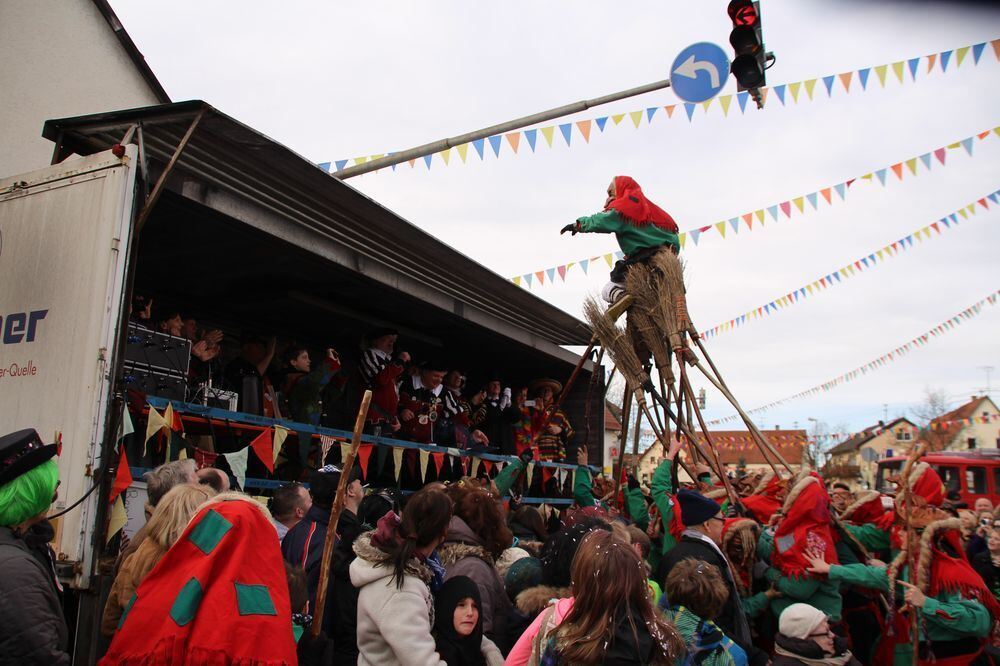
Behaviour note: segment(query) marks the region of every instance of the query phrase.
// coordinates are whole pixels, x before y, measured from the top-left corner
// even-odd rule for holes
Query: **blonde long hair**
[[[181,484],[168,491],[158,503],[146,525],[146,537],[137,549],[126,561],[125,565],[129,570],[136,587],[168,550],[177,541],[200,506],[215,495],[215,491],[207,485],[195,484]]]

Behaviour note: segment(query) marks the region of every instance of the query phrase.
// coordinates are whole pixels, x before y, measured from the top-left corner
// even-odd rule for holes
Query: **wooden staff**
[[[739,498],[732,486],[725,472],[725,468],[720,457],[703,419],[702,415],[695,402],[693,391],[689,383],[685,382],[683,388],[688,395],[688,407],[693,409],[694,414],[697,418],[708,446],[709,451],[714,455],[717,466],[721,472],[720,478],[729,497],[733,507],[740,508]]]
[[[920,442],[916,447],[907,460],[901,472],[900,477],[905,505],[904,523],[906,527],[906,535],[909,583],[914,585],[917,578],[917,552],[919,548],[919,541],[912,524],[913,496],[910,478],[914,464],[922,456],[927,443]],[[914,664],[918,661],[919,647],[919,613],[917,608],[911,608],[911,633]],[[889,590],[890,595],[895,595],[895,590]]]
[[[618,494],[620,487],[624,455],[627,441],[633,396],[626,385],[626,389],[623,397],[621,427],[619,434],[619,453],[616,467],[612,471],[615,475],[615,482],[613,498],[617,501]],[[636,429],[638,430],[639,421],[637,418]]]
[[[361,436],[372,397],[372,390],[366,390],[363,396],[352,434],[351,445],[342,463],[340,477],[328,524],[320,566],[320,572],[313,623],[310,628],[310,634],[313,639],[318,638],[321,630],[329,582],[329,575],[338,521],[344,505],[346,489],[349,482],[354,461],[361,442]]]

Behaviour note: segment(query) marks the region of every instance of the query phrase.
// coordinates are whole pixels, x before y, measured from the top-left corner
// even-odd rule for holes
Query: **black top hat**
[[[0,485],[6,484],[23,474],[40,465],[57,454],[58,446],[54,444],[45,445],[35,429],[25,429],[0,437]]]

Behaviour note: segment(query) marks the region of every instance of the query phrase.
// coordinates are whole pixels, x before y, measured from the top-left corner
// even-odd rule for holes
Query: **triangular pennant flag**
[[[986,43],[985,42],[973,45],[972,50],[974,62],[975,65],[978,65],[981,55],[985,49]]]
[[[774,221],[778,220],[777,212],[779,207],[775,206],[771,206],[767,207],[767,211]]]
[[[798,96],[799,92],[802,82],[796,82],[788,84],[788,90],[792,97],[793,101],[797,103]]]
[[[810,204],[815,211],[817,208],[817,201],[818,199],[816,191],[812,193],[808,194],[807,193],[806,197]]]
[[[778,98],[783,107],[785,103],[784,98],[786,86],[785,84],[781,84],[774,87],[774,91]]]
[[[835,79],[835,75],[824,76],[822,80],[828,92],[828,96],[832,96],[832,87]]]
[[[246,473],[248,462],[249,447],[245,447],[237,452],[223,454],[228,463],[233,474],[237,481],[240,490],[245,490]]]
[[[572,124],[568,123],[563,124],[559,124],[559,128],[563,136],[567,146],[571,145]]]
[[[512,281],[516,284],[514,285],[520,286],[522,281],[522,276],[516,276],[512,278]]]
[[[525,130],[524,135],[527,141],[532,152],[536,151],[535,150],[537,135],[537,129],[532,129],[530,130]]]
[[[766,106],[766,100],[770,89],[766,87],[759,89],[760,97],[761,97],[760,102],[761,106]]]
[[[419,451],[419,462],[420,476],[421,480],[426,481],[427,474],[428,464],[430,458],[430,454],[427,450],[421,449]]]
[[[430,170],[432,166],[432,161],[433,155],[427,155],[423,157],[426,167]]]
[[[838,195],[840,196],[841,200],[845,200],[846,187],[845,183],[835,184],[834,188]]]
[[[880,83],[880,86],[884,88],[886,79],[887,65],[880,65],[875,67],[875,71]]]
[[[779,204],[782,211],[786,217],[790,217],[790,208],[791,210],[790,203],[786,201]]]
[[[544,280],[545,272],[543,271],[535,271],[535,276],[538,280],[540,284],[540,285],[544,285]]]
[[[119,496],[112,500],[113,504],[109,521],[106,544],[109,544],[111,540],[117,533],[123,529],[128,522],[128,514],[122,497]]]
[[[342,160],[336,160],[334,163],[337,171],[340,171],[344,169],[349,161],[347,158]]]
[[[721,236],[725,239],[726,227],[726,221],[722,221],[715,224],[715,226]]]
[[[466,163],[467,155],[469,144],[465,143],[458,146],[456,148],[460,158],[463,163]]]
[[[653,117],[658,109],[660,107],[649,107],[646,109],[647,117],[647,122],[651,122]]]
[[[904,164],[898,163],[891,166],[892,171],[895,173],[898,179],[902,180],[903,176],[902,168]]]
[[[705,101],[701,103],[702,107],[707,114],[709,108],[714,100],[714,98]],[[544,475],[544,469],[543,471],[543,477]]]
[[[497,135],[488,137],[488,140],[493,151],[498,158],[501,146],[501,136]]]
[[[589,143],[589,140],[592,122],[591,120],[586,120],[575,123],[578,129],[583,137],[585,142]]]
[[[920,58],[919,57],[908,60],[908,64],[911,75],[912,80],[916,80],[917,73],[917,69],[919,65]]]
[[[330,436],[321,434],[320,437],[320,461],[318,466],[321,467],[325,466],[328,454],[335,442],[334,438]]]
[[[273,444],[272,433],[271,428],[265,427],[263,431],[256,437],[252,441],[250,445],[256,455],[264,464],[271,473],[274,473]]]
[[[546,269],[546,274],[550,283],[554,281],[555,269],[556,268],[548,268],[550,269]]]
[[[798,209],[800,213],[804,212],[804,197],[797,197],[792,200],[795,205]]]
[[[839,75],[840,80],[844,87],[845,92],[849,92],[850,85],[853,73],[854,72],[846,72]]]
[[[368,479],[368,471],[370,459],[373,451],[374,446],[369,444],[359,446],[357,456],[361,469],[365,479]]]
[[[348,457],[351,446],[350,442],[344,441],[340,443],[341,453],[340,460],[342,466],[347,457]]]
[[[548,126],[540,129],[547,144],[551,149],[554,133],[555,126]]]
[[[630,112],[629,115],[635,127],[638,128],[640,124],[643,115],[643,111],[639,110],[639,111]]]
[[[485,139],[481,138],[473,141],[472,144],[481,160],[484,159]]]
[[[973,141],[971,137],[961,141],[961,145],[966,149],[967,152],[971,157],[973,149]]]
[[[676,108],[676,104],[671,104],[673,105],[668,105],[664,106],[664,109],[668,116],[668,118],[672,118],[672,115]]]
[[[812,79],[804,81],[804,86],[808,97],[810,101],[813,100],[813,93],[817,80],[818,79]]]
[[[354,158],[355,165],[359,165],[364,163],[368,161],[369,157],[356,157],[358,158]]]
[[[730,225],[732,228],[734,233],[738,234],[739,224],[739,217],[734,217],[729,220]]]
[[[885,186],[886,173],[886,169],[878,169],[875,173],[881,185]]]
[[[445,453],[441,452],[431,452],[431,458],[433,459],[438,476],[440,476],[441,471],[444,461]]]
[[[393,455],[394,468],[395,480],[399,483],[401,471],[404,449],[401,447],[393,447],[392,453]]]
[[[751,213],[747,213],[742,216],[742,217],[748,228],[752,230],[752,222],[753,214]]]
[[[824,188],[819,191],[828,204],[832,204],[831,197],[831,188]]]
[[[568,266],[566,265],[561,265],[556,267],[556,269],[562,280],[565,281],[565,277]]]
[[[944,52],[940,52],[940,59],[942,73],[946,71],[952,52],[951,50]]]
[[[930,170],[931,166],[931,153],[926,153],[919,156],[924,165],[926,169]]]
[[[721,106],[724,116],[727,117],[729,108],[731,104],[732,99],[732,95],[726,95],[719,97],[720,106]]]
[[[536,466],[534,462],[528,462],[526,469],[526,488],[530,489],[534,472],[535,466]]]
[[[741,112],[741,113],[745,113],[747,102],[749,98],[749,93],[744,91],[737,94],[737,99]]]
[[[916,170],[917,158],[913,158],[906,160],[906,164],[909,169],[913,175],[916,175]]]
[[[531,287],[534,279],[532,274],[526,274],[522,277],[527,283],[529,287],[530,289]]]
[[[164,430],[170,431],[170,425],[158,411],[151,405],[149,405],[149,413],[147,419],[147,424],[145,441],[143,451],[143,457],[147,456],[147,445],[149,440],[158,433]]]
[[[133,422],[127,404],[123,405],[119,438],[120,439],[135,432]]]
[[[125,447],[123,444],[120,448],[120,454],[118,464],[109,497],[109,501],[113,502],[121,493],[128,489],[132,482],[132,476],[126,453]]]
[[[689,103],[685,102],[684,105],[685,110],[690,122],[692,120],[695,107],[694,103]]]
[[[603,258],[604,258],[610,268],[613,268],[614,262],[614,257],[612,253],[607,253],[609,254],[605,254]]]
[[[858,71],[859,80],[863,90],[866,90],[867,85],[867,81],[870,74],[871,68],[863,68]]]
[[[589,265],[590,260],[586,259],[580,259],[579,264],[584,273],[587,274],[587,270]]]
[[[273,441],[273,462],[276,463],[283,444],[288,434],[289,430],[283,426],[275,424],[274,426]]]
[[[508,143],[515,154],[517,153],[521,136],[521,132],[512,132],[505,134],[506,140],[507,138]]]
[[[601,117],[594,119],[598,127],[600,132],[604,131],[608,119],[607,115],[603,117]]]
[[[620,114],[614,114],[610,117],[615,125],[619,125],[625,116],[624,112]]]
[[[934,155],[943,166],[945,164],[946,154],[946,148],[939,148],[934,151]]]
[[[482,462],[480,458],[476,456],[471,456],[470,476],[473,478],[477,478],[477,474],[481,463]]]
[[[927,66],[927,72],[930,73],[933,69],[934,65],[936,64],[937,54],[931,54],[927,56],[928,63]]]
[[[759,223],[763,224],[764,222],[764,210],[762,209],[758,209],[755,213]]]
[[[450,147],[438,153],[445,165],[449,165],[451,149]]]
[[[699,229],[692,229],[687,232],[691,237],[695,245],[697,245],[699,236],[700,236],[701,232]]]

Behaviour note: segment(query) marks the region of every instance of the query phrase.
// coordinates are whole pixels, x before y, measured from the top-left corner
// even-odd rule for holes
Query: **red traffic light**
[[[733,0],[729,5],[727,10],[734,26],[755,26],[759,20],[759,16],[752,0]]]

